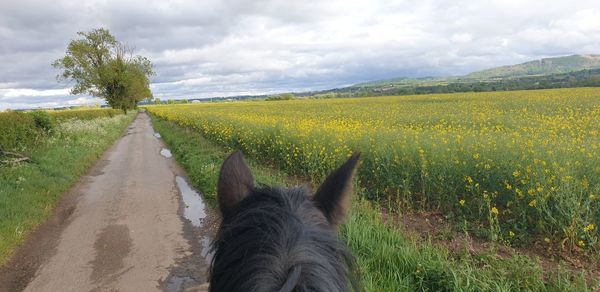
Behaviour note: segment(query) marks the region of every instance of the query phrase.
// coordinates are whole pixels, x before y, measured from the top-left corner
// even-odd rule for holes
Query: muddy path
[[[10,262],[0,270],[0,291],[204,291],[210,257],[208,246],[214,232],[214,224],[204,224],[211,218],[216,217],[204,205],[199,195],[187,184],[185,175],[168,154],[163,143],[153,130],[149,118],[145,113],[141,113],[129,127],[122,137],[111,147],[58,204],[50,220],[38,228],[16,252]]]

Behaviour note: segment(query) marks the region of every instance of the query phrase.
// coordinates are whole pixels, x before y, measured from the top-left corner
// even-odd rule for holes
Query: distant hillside
[[[560,88],[585,87],[600,87],[600,69],[590,69],[564,73],[541,75],[529,75],[517,77],[512,77],[481,79],[458,78],[416,79],[412,79],[413,83],[408,82],[396,83],[392,80],[369,83],[347,87],[316,92],[298,93],[299,96],[313,96],[317,98],[350,97],[394,95],[467,92],[499,91],[518,90]]]
[[[515,65],[505,66],[474,72],[463,77],[463,78],[476,79],[488,79],[507,78],[528,76],[537,75],[545,75],[566,73],[588,69],[596,69],[600,68],[600,55],[572,55],[562,57],[548,58],[537,60]]]
[[[441,93],[470,92],[499,91],[583,87],[600,87],[600,55],[572,55],[568,56],[542,59],[515,65],[499,67],[475,72],[462,76],[434,77],[425,77],[417,78],[401,77],[384,80],[378,80],[361,83],[346,87],[318,91],[302,92],[294,92],[294,96],[302,97],[325,98],[352,97]],[[212,98],[211,101],[273,98],[273,96],[245,96]],[[282,99],[277,94],[274,99]]]
[[[349,96],[394,95],[454,92],[486,91],[532,89],[591,86],[600,86],[600,55],[573,55],[567,56],[541,59],[520,64],[493,68],[475,72],[462,76],[410,78],[403,77],[384,80],[371,81],[357,84],[348,87],[300,94],[305,96],[332,95],[345,97]]]
[[[381,87],[393,85],[394,86],[404,86],[427,85],[431,85],[435,84],[444,83],[448,81],[457,79],[457,77],[424,77],[418,78],[401,77],[397,78],[381,80],[378,80],[365,82],[352,85],[352,87]]]

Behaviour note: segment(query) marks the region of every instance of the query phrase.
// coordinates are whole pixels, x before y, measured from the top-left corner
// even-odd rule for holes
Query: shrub
[[[55,126],[55,123],[53,119],[47,111],[40,110],[38,111],[34,111],[30,113],[32,116],[34,120],[36,127],[46,133],[49,133],[54,130]]]
[[[29,145],[33,144],[39,134],[33,115],[18,112],[8,111],[10,112],[0,113],[0,149],[7,151],[23,150]]]
[[[122,110],[108,109],[82,109],[80,110],[49,111],[34,111],[30,113],[25,113],[12,111],[0,113],[0,149],[6,151],[16,151],[20,152],[24,150],[35,143],[43,133],[49,133],[55,128],[55,124],[67,120],[72,119],[89,120],[101,117],[112,117],[122,113]]]
[[[94,108],[90,109],[80,109],[70,110],[50,111],[50,115],[54,117],[57,121],[61,121],[71,119],[75,119],[88,120],[97,118],[102,117],[111,117],[124,113],[120,110],[115,109],[99,108]]]

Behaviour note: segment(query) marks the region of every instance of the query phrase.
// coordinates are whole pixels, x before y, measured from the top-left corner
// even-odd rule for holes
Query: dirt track
[[[52,218],[38,229],[17,252],[9,264],[0,271],[0,291],[143,291],[166,290],[170,291],[193,290],[206,281],[207,262],[201,255],[206,253],[209,232],[206,227],[195,226],[183,217],[184,204],[180,195],[180,184],[184,175],[171,158],[162,157],[160,152],[164,145],[161,140],[156,138],[147,115],[142,112],[129,127],[127,131],[66,196],[59,204]]]

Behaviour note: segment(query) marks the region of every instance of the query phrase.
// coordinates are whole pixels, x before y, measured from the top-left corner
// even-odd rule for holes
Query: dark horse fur
[[[213,245],[215,252],[211,269],[210,291],[358,291],[353,258],[343,241],[338,237],[337,226],[343,221],[349,207],[352,190],[352,179],[360,155],[355,154],[337,170],[330,174],[314,195],[310,197],[308,187],[298,187],[289,189],[266,187],[255,187],[250,171],[244,162],[243,155],[238,151],[227,158],[221,169],[217,190],[219,206],[223,216],[223,220]]]

